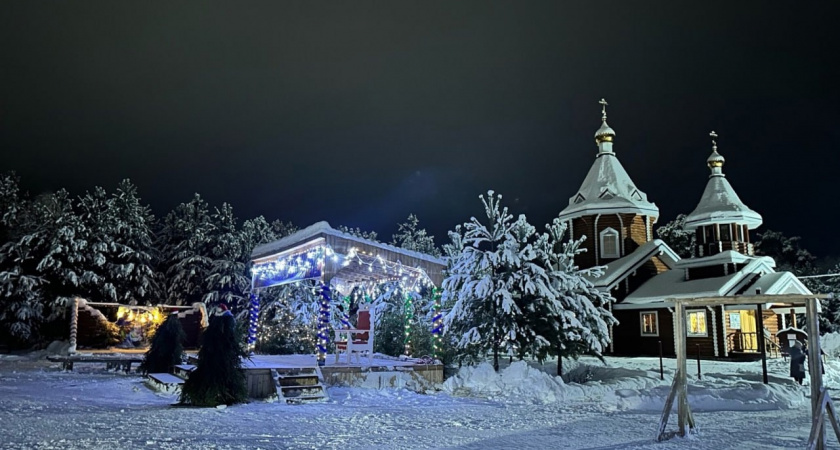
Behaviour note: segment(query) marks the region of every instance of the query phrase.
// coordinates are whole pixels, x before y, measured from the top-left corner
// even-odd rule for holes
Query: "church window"
[[[658,313],[655,311],[640,312],[641,328],[641,336],[658,336]]]
[[[600,253],[602,258],[617,258],[620,256],[619,251],[619,232],[612,228],[607,228],[600,233]]]
[[[705,310],[691,310],[686,312],[687,332],[687,336],[692,337],[704,337],[708,336]]]

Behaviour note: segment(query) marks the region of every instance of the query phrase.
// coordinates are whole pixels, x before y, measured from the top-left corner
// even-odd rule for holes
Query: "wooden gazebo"
[[[318,365],[324,365],[329,338],[329,318],[332,299],[332,290],[349,294],[355,287],[369,287],[388,282],[398,282],[407,290],[416,290],[425,287],[439,286],[442,282],[445,263],[442,259],[428,255],[357,237],[334,229],[326,222],[322,221],[274,242],[256,247],[252,253],[253,266],[252,272],[251,317],[249,332],[249,345],[253,346],[256,341],[259,312],[259,293],[260,289],[307,280],[317,280],[321,286],[321,297],[318,346]],[[439,313],[435,316],[433,333],[439,336],[441,319]]]

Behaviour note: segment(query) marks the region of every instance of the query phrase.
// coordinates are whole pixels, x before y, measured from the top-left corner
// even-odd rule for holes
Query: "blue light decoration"
[[[329,286],[322,283],[320,293],[321,297],[318,328],[318,339],[317,346],[318,350],[317,361],[318,366],[324,366],[325,364],[329,341],[331,295]]]
[[[257,264],[251,269],[254,276],[254,284],[255,288],[266,287],[312,279],[321,279],[326,258],[331,256],[335,261],[337,257],[331,248],[327,246],[317,246],[304,253],[294,255],[274,261]]]
[[[442,349],[441,346],[441,337],[443,330],[443,317],[441,303],[441,291],[437,288],[432,288],[433,302],[432,334],[433,336],[433,357],[437,359]]]
[[[340,321],[341,319],[342,328],[351,330],[352,326],[349,320],[349,314],[351,303],[351,296],[347,295],[342,298],[342,305],[343,309],[341,311],[341,316]]]
[[[253,354],[256,346],[259,314],[260,305],[258,297],[256,293],[250,293],[250,303],[249,307],[250,313],[249,318],[248,339],[247,341],[249,354]]]

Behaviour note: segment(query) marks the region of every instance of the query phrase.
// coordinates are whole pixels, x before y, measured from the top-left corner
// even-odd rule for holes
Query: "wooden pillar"
[[[768,380],[767,363],[764,330],[763,309],[761,304],[757,304],[757,338],[762,364],[762,379],[764,384],[768,384]]]
[[[823,387],[822,378],[822,373],[821,350],[819,336],[819,328],[817,308],[817,299],[807,299],[806,308],[806,315],[808,338],[808,360],[810,376],[810,384],[812,415],[812,420],[817,423],[818,419],[820,423],[816,443],[815,450],[825,450],[825,426],[824,422],[821,418],[823,413],[820,399]]]
[[[791,327],[793,328],[797,328],[797,323],[795,309],[793,308],[790,309],[791,319]]]
[[[681,436],[686,436],[687,408],[687,378],[686,335],[685,312],[684,305],[678,301],[675,304],[675,340],[677,363],[676,382],[676,396],[678,412],[678,422],[679,432]]]

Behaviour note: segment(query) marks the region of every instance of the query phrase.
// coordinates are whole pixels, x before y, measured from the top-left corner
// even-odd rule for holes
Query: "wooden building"
[[[711,171],[708,183],[694,211],[687,216],[685,229],[696,233],[697,245],[692,258],[682,259],[662,241],[653,238],[653,226],[659,216],[659,210],[633,182],[619,161],[613,149],[615,132],[607,123],[604,108],[601,126],[594,136],[598,149],[595,162],[578,190],[560,216],[568,225],[573,238],[587,237],[582,246],[587,250],[575,259],[579,267],[607,266],[604,275],[592,280],[596,287],[611,294],[616,300],[610,309],[620,323],[611,329],[610,353],[617,355],[659,355],[661,344],[664,355],[674,356],[674,308],[669,299],[765,294],[812,294],[803,284],[789,272],[775,272],[773,258],[756,256],[748,233],[762,224],[762,217],[742,202],[723,173],[724,158],[717,152],[716,135],[713,131],[713,150],[706,163]],[[686,307],[688,350],[708,358],[747,357],[757,355],[760,339],[767,343],[769,351],[784,351],[776,337],[778,331],[788,327],[784,314],[804,313],[804,309],[777,308],[774,304],[761,304],[763,321],[758,320],[756,304]]]

